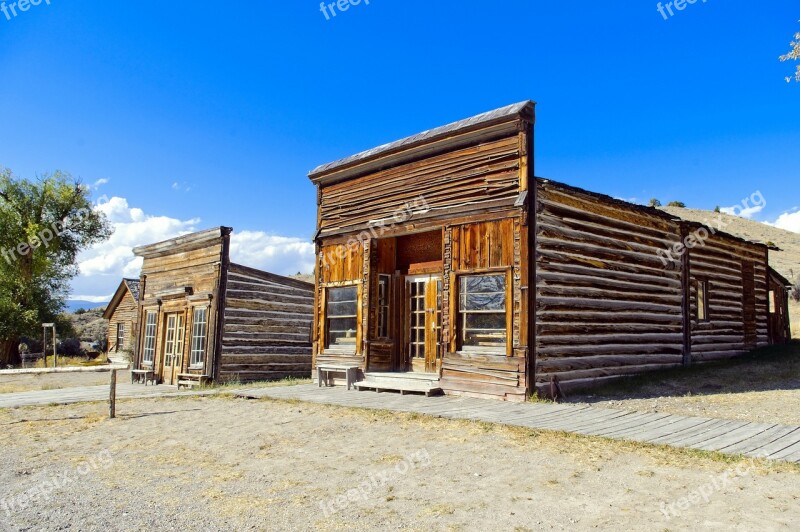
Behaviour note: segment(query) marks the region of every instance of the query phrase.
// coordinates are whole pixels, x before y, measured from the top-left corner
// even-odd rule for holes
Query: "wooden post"
[[[116,394],[117,374],[117,370],[113,369],[111,372],[110,391],[109,416],[110,419],[114,419],[116,416]]]
[[[53,325],[52,332],[53,347],[54,361],[54,368],[58,367],[57,366],[57,357],[56,336],[56,332],[55,325]]]

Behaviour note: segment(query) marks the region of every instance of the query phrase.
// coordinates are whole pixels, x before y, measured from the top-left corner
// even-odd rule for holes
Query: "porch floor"
[[[314,384],[260,389],[238,390],[232,393],[239,396],[254,399],[261,398],[288,399],[340,406],[425,414],[444,418],[474,420],[527,428],[568,432],[577,434],[695,449],[800,463],[800,426],[795,426],[662,414],[650,414],[623,410],[559,404],[515,403],[446,396],[432,398],[394,394],[365,394],[348,391],[344,388],[318,388]]]
[[[356,390],[375,390],[376,392],[389,391],[396,391],[403,395],[407,393],[421,393],[427,396],[438,395],[442,391],[439,385],[439,379],[437,374],[431,374],[407,372],[369,372],[365,374],[365,380],[355,383]]]

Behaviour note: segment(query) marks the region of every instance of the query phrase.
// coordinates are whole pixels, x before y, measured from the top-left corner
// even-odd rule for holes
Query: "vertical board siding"
[[[221,379],[227,381],[237,380],[243,382],[259,380],[272,380],[295,376],[307,377],[311,371],[311,332],[314,298],[313,285],[258,272],[233,264],[229,268],[226,292],[220,373]]]
[[[769,343],[768,325],[767,276],[766,254],[760,246],[734,240],[722,235],[713,235],[706,240],[704,245],[695,247],[689,251],[691,286],[691,349],[693,362],[700,362],[732,357]],[[700,280],[708,281],[708,321],[698,322],[697,317],[697,297],[696,282]],[[745,306],[745,288],[752,290],[754,305]]]
[[[441,373],[441,387],[447,394],[497,398],[515,401],[524,400],[526,393],[526,363],[527,345],[520,349],[521,330],[522,266],[521,223],[519,217],[447,227],[444,240],[445,274],[443,285],[443,344],[448,347],[444,356]],[[490,353],[468,353],[458,352],[458,275],[501,270],[509,271],[507,290],[509,295],[506,302],[511,324],[510,333],[508,337],[510,356]]]
[[[405,211],[422,195],[432,212],[442,212],[449,208],[472,204],[479,208],[479,204],[507,199],[512,202],[519,192],[519,137],[514,133],[505,138],[488,142],[469,148],[452,151],[407,164],[401,165],[341,183],[320,188],[319,225],[322,235],[341,234],[363,227],[370,221],[393,218],[395,214]]]
[[[657,253],[680,241],[680,227],[678,223],[624,204],[571,190],[543,181],[538,181],[536,219],[536,294],[535,307],[536,385],[540,390],[548,387],[552,377],[557,377],[563,388],[583,386],[634,373],[681,365],[683,350],[683,322],[680,260],[666,267]]]

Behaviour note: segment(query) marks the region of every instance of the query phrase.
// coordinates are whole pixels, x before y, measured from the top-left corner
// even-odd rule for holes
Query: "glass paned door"
[[[165,384],[177,384],[178,375],[181,371],[183,359],[184,334],[185,330],[183,314],[167,314],[166,319],[164,349],[162,375],[162,379]]]
[[[420,277],[407,277],[406,282],[406,318],[407,344],[405,369],[409,371],[429,373],[436,373],[441,359],[441,303],[442,283],[441,278],[433,276],[424,276]]]

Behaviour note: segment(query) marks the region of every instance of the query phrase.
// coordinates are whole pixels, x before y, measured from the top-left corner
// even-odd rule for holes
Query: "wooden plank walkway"
[[[12,408],[29,406],[56,405],[72,404],[80,402],[107,401],[109,397],[110,388],[108,384],[98,386],[92,386],[0,394],[0,408]],[[118,383],[117,388],[117,399],[124,399],[158,397],[166,397],[192,395],[205,395],[219,393],[215,390],[199,391],[192,392],[188,391],[178,392],[177,387],[168,385],[148,386],[137,384]]]
[[[800,426],[791,426],[664,414],[653,414],[580,405],[548,404],[533,403],[523,404],[444,396],[434,397],[351,391],[341,388],[318,388],[314,384],[260,389],[247,389],[234,391],[234,395],[254,399],[262,398],[289,399],[340,406],[426,414],[443,418],[473,420],[536,429],[568,432],[577,434],[703,450],[800,463]]]

